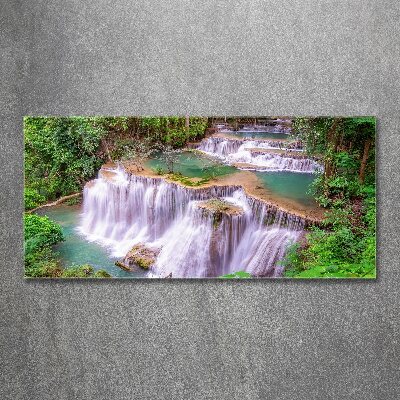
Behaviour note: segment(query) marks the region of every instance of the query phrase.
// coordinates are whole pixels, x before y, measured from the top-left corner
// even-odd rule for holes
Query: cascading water
[[[237,164],[240,169],[254,170],[263,171],[263,170],[270,171],[281,171],[304,172],[315,172],[321,168],[319,164],[312,159],[304,158],[298,158],[288,157],[283,155],[270,153],[260,154],[244,150],[229,155],[225,160],[230,164]],[[240,164],[245,164],[244,166],[240,166]]]
[[[101,169],[98,178],[86,185],[84,192],[84,203],[80,230],[90,240],[96,240],[110,247],[115,256],[124,256],[135,244],[142,243],[150,248],[159,249],[159,254],[150,274],[157,276],[164,277],[172,273],[172,277],[214,277],[235,271],[244,270],[256,276],[280,276],[283,268],[277,265],[277,261],[281,259],[289,243],[297,240],[302,233],[305,223],[302,218],[289,214],[246,195],[239,186],[217,186],[198,189],[190,189],[161,179],[129,175],[120,167],[113,169]],[[242,211],[233,214],[225,213],[216,213],[201,206],[205,201],[216,198],[222,199]]]
[[[224,159],[227,155],[241,151],[245,149],[253,148],[270,149],[276,149],[284,147],[284,141],[256,141],[241,139],[230,139],[218,137],[210,137],[203,140],[202,141],[199,146],[198,149],[210,155],[216,156]]]
[[[290,155],[290,150],[285,148],[285,142],[277,141],[232,140],[219,137],[209,137],[201,142],[198,149],[210,155],[218,158],[229,164],[234,164],[243,169],[278,171],[307,172],[314,172],[322,169],[322,166],[314,160],[301,156]],[[287,150],[287,154],[278,154],[266,151],[263,154],[263,150],[275,150],[278,148]]]

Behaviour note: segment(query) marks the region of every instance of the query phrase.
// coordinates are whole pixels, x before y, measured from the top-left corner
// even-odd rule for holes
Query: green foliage
[[[29,210],[33,209],[37,207],[45,202],[45,197],[39,194],[39,192],[35,189],[30,188],[26,187],[25,189],[24,187],[24,196],[25,210]]]
[[[299,266],[301,265],[300,246],[299,242],[295,242],[290,244],[286,250],[285,258],[278,263],[284,267],[285,275],[287,277],[292,277],[299,273]]]
[[[65,269],[62,266],[58,254],[52,250],[52,246],[64,240],[64,238],[61,227],[46,216],[41,216],[34,214],[24,214],[25,240],[24,246],[25,250],[25,276],[35,278],[43,278],[78,277],[82,278],[87,277],[101,278],[110,276],[106,271],[102,270],[96,271],[89,265],[75,266]]]
[[[164,169],[160,166],[156,166],[158,167],[154,168],[154,172],[158,175],[164,175],[165,173]]]
[[[91,266],[87,264],[84,265],[74,266],[69,267],[65,269],[64,270],[61,276],[63,278],[83,278],[92,277],[94,274],[94,268]]]
[[[362,195],[362,186],[358,180],[357,176],[349,177],[337,175],[327,178],[321,174],[315,179],[311,185],[311,191],[314,195],[317,202],[323,207],[343,207],[350,199]]]
[[[60,261],[56,258],[56,254],[55,254],[48,245],[44,247],[30,248],[25,247],[25,277],[31,277],[38,278],[49,277],[56,278],[61,276],[63,269],[61,266]]]
[[[252,276],[250,273],[243,271],[239,271],[220,276],[219,277],[219,278],[224,279],[245,279],[252,278]]]
[[[112,276],[106,271],[102,270],[94,271],[94,269],[91,265],[85,264],[83,265],[75,265],[64,269],[61,275],[62,278],[108,278]]]
[[[176,182],[180,182],[182,184],[186,186],[192,187],[196,187],[201,186],[209,182],[209,178],[195,178],[187,177],[183,175],[180,173],[169,173],[166,177],[171,180]]]
[[[81,204],[82,200],[82,198],[81,196],[77,196],[69,199],[65,201],[64,202],[65,205],[71,206],[79,204]]]
[[[312,187],[312,192],[320,205],[329,209],[321,226],[313,229],[307,234],[303,246],[295,245],[289,248],[283,262],[285,269],[285,276],[305,278],[326,277],[361,277],[370,278],[375,277],[376,271],[375,263],[376,243],[375,164],[375,148],[374,143],[376,122],[374,117],[348,118],[297,118],[294,125],[295,132],[305,144],[308,153],[322,155],[325,170],[315,180]]]
[[[357,159],[358,153],[357,155],[353,154],[349,154],[348,152],[344,151],[339,151],[339,152],[335,154],[334,158],[335,164],[341,174],[345,176],[351,176],[355,174],[356,173],[359,166]]]
[[[375,149],[374,145],[376,122],[374,117],[320,118],[296,118],[294,122],[294,133],[302,140],[308,154],[322,156],[325,171],[318,178],[313,187],[316,199],[322,207],[342,206],[344,201],[360,195],[361,188],[364,183],[370,184],[375,182]]]
[[[107,271],[103,270],[99,270],[95,272],[93,276],[95,278],[110,278],[111,276]]]
[[[376,273],[376,214],[375,195],[365,197],[363,204],[363,208],[361,216],[356,215],[350,206],[343,209],[333,209],[328,212],[322,227],[315,227],[306,235],[307,245],[302,247],[298,244],[292,245],[287,252],[283,264],[285,268],[285,276],[303,278],[351,277],[356,278],[374,278]]]
[[[293,140],[304,142],[307,154],[316,156],[323,161],[324,170],[315,180],[312,191],[318,203],[329,210],[322,225],[309,231],[303,243],[290,245],[283,263],[286,276],[301,277],[375,277],[376,206],[375,201],[375,134],[376,122],[374,117],[349,118],[339,117],[335,118],[295,118]],[[144,161],[156,151],[162,151],[167,171],[156,169],[157,174],[169,173],[167,177],[188,186],[199,186],[214,178],[217,173],[214,167],[204,168],[206,178],[189,178],[175,172],[178,150],[190,141],[202,138],[207,126],[207,118],[197,117],[148,117],[25,117],[24,122],[25,144],[25,209],[30,210],[45,202],[80,190],[86,182],[94,177],[98,169],[105,161],[129,160],[141,171]],[[94,272],[93,267],[87,265],[70,267],[64,270],[51,247],[63,239],[61,227],[44,217],[28,214],[24,217],[25,229],[25,276],[38,277],[84,277],[107,276],[105,271]],[[236,278],[248,273],[240,271],[225,277]]]
[[[103,161],[97,154],[101,139],[105,134],[103,127],[96,125],[96,118],[72,117],[25,117],[24,122],[25,144],[25,174],[26,186],[36,190],[45,198],[50,200],[79,190],[86,181],[94,176]]]
[[[24,244],[25,256],[25,276],[30,277],[59,277],[63,271],[59,261],[56,257],[56,254],[52,251],[51,246],[65,239],[64,238],[61,227],[46,216],[41,216],[34,214],[24,214],[24,226],[25,240]]]
[[[167,147],[167,153],[173,158],[177,148],[181,147],[189,141],[202,137],[207,125],[207,118],[193,117],[189,119],[182,117],[25,117],[24,122],[25,148],[25,188],[24,197],[26,210],[30,210],[46,202],[81,190],[85,183],[94,177],[102,164],[109,161],[128,160],[137,166],[138,170],[143,169],[143,163],[155,151]],[[52,251],[52,246],[63,239],[61,227],[47,218],[27,213],[24,217],[25,231],[25,275],[29,277],[107,277],[108,273],[102,270],[94,272],[92,267],[85,265],[63,269],[57,255]],[[181,182],[190,185],[198,185],[193,181],[180,176]],[[174,158],[166,163],[173,172]],[[76,198],[69,200],[69,204],[75,204],[81,200]]]
[[[183,130],[169,129],[167,134],[165,135],[164,140],[166,144],[169,144],[177,147],[181,147],[185,144],[188,139],[188,134],[184,131]]]
[[[188,119],[184,117],[25,117],[24,122],[25,146],[25,186],[29,188],[26,197],[26,209],[30,209],[47,200],[53,200],[61,196],[67,195],[80,190],[87,181],[93,178],[102,164],[108,161],[127,160],[132,161],[141,171],[144,160],[162,145],[173,149],[182,147],[189,141],[203,137],[207,124],[207,119],[200,117],[192,117]]]
[[[50,246],[64,240],[64,239],[61,227],[46,216],[41,216],[34,214],[24,214],[24,221],[25,243],[28,246],[35,242],[34,248],[42,248],[46,246]]]
[[[171,146],[175,148],[183,147],[188,141],[198,139],[204,136],[204,133],[207,126],[207,118],[199,117],[189,117],[189,127],[185,126],[187,121],[185,117],[169,116],[171,117],[144,117],[140,118],[140,125],[144,130],[145,134],[154,141],[163,143]]]

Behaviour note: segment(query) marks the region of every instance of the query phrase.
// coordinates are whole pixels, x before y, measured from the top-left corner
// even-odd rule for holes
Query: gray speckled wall
[[[200,1],[100,0],[8,1],[0,1],[1,51],[0,89],[1,137],[0,148],[1,172],[0,221],[1,285],[0,352],[1,373],[0,398],[5,399],[342,399],[399,399],[399,257],[400,253],[399,216],[400,87],[399,70],[400,3],[395,0],[340,0]],[[263,281],[241,282],[197,281],[25,281],[22,276],[22,225],[23,149],[22,116],[28,114],[178,114],[263,114],[376,115],[379,119],[378,151],[379,215],[379,277],[377,281]]]

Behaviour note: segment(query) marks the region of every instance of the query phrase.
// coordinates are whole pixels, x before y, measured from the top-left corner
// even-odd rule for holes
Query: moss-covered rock
[[[94,275],[95,278],[110,278],[112,277],[111,274],[110,274],[106,271],[101,269],[101,270],[96,271]]]
[[[187,177],[183,175],[180,173],[171,173],[167,175],[166,174],[167,179],[172,180],[170,181],[178,182],[185,186],[192,187],[198,187],[204,185],[208,183],[210,179],[206,177],[205,178],[195,177]]]
[[[124,259],[122,263],[120,261],[119,263],[132,270],[133,267],[139,267],[146,270],[150,268],[155,263],[160,250],[147,247],[144,243],[139,243],[132,247],[132,248],[127,254]],[[121,265],[117,265],[121,267]]]
[[[197,207],[201,208],[204,212],[211,214],[213,219],[213,226],[216,230],[220,224],[222,220],[223,215],[227,215],[231,216],[240,215],[244,212],[242,208],[235,205],[225,200],[218,198],[213,198],[208,200],[200,202]]]
[[[208,200],[200,202],[198,206],[203,209],[211,212],[212,213],[221,213],[229,215],[239,215],[243,214],[243,209],[225,200],[218,198],[213,198]]]

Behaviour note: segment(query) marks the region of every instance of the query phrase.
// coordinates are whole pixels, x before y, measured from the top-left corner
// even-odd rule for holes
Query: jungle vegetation
[[[324,170],[313,183],[312,191],[318,203],[327,209],[326,216],[321,225],[311,228],[302,241],[291,246],[283,263],[285,267],[285,276],[304,278],[327,277],[343,277],[372,278],[376,276],[376,193],[375,170],[375,142],[376,120],[372,117],[344,117],[342,118],[297,118],[294,122],[294,134],[302,140],[306,147],[308,154],[322,157]]]
[[[30,277],[109,277],[108,273],[102,270],[95,272],[92,266],[85,265],[63,268],[58,256],[52,249],[55,244],[63,240],[61,227],[44,216],[29,214],[29,211],[43,204],[82,190],[85,183],[93,178],[103,163],[126,159],[133,160],[139,170],[143,161],[156,151],[162,151],[168,159],[169,165],[173,168],[175,149],[183,146],[189,141],[201,138],[207,126],[207,118],[197,117],[24,117],[25,153],[25,177],[24,200],[26,213],[24,217],[25,235],[25,276]]]
[[[174,149],[182,147],[189,141],[203,137],[207,124],[207,118],[196,117],[27,117],[24,120],[25,148],[25,209],[29,210],[43,203],[81,190],[84,184],[94,177],[102,164],[123,159],[133,160],[139,169],[142,162],[153,152],[159,150],[172,153]]]
[[[26,213],[24,217],[25,233],[25,275],[29,277],[105,277],[109,274],[104,271],[94,272],[93,267],[86,265],[63,268],[53,246],[64,239],[61,228],[46,217],[29,213],[36,207],[64,196],[80,192],[86,182],[94,178],[102,164],[125,159],[133,160],[139,171],[145,161],[154,151],[162,151],[173,174],[176,150],[184,146],[189,142],[201,139],[215,120],[211,118],[196,117],[25,117],[24,122],[25,146],[25,185],[24,196]],[[326,209],[326,218],[322,223],[309,229],[299,243],[292,244],[283,262],[286,277],[306,278],[342,277],[375,278],[376,246],[375,125],[375,117],[325,117],[313,118],[293,118],[293,136],[302,141],[309,155],[323,160],[324,170],[315,180],[312,189],[316,201]],[[237,124],[239,118],[229,118],[230,123]]]

